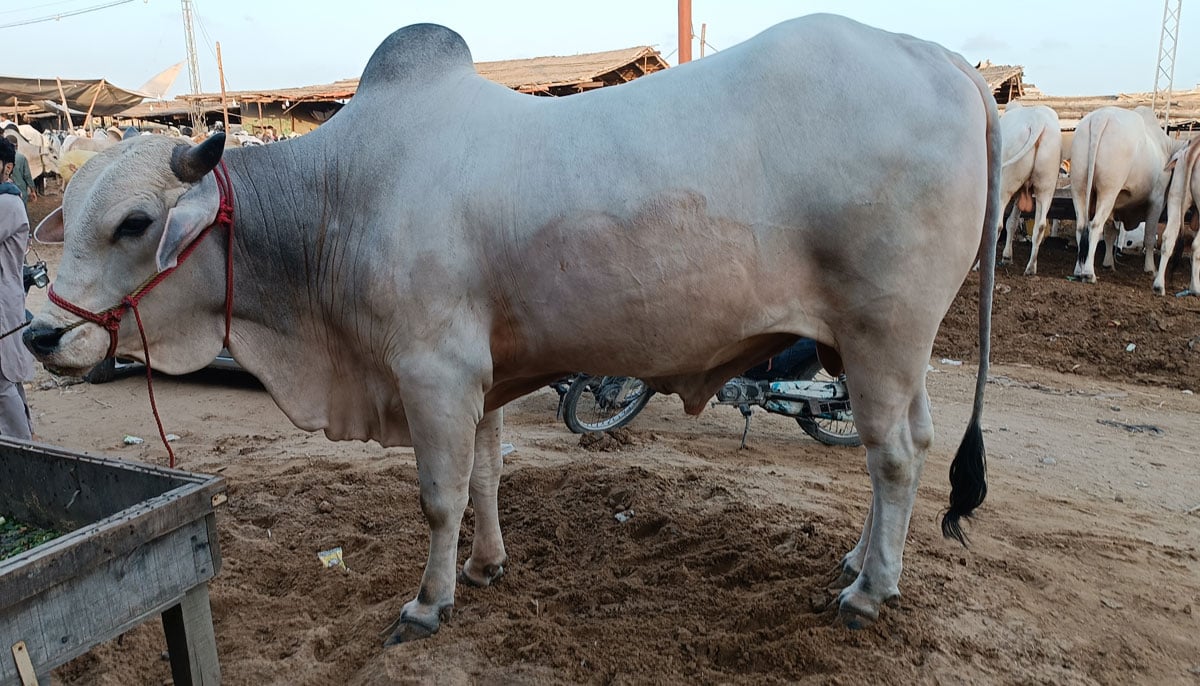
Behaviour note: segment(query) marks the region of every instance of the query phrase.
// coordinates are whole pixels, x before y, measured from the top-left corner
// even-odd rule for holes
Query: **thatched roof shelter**
[[[484,77],[518,91],[538,95],[562,96],[604,86],[620,84],[669,66],[657,50],[645,45],[626,49],[566,56],[558,56],[476,63],[476,69]],[[227,98],[235,103],[302,102],[326,102],[348,100],[356,92],[359,80],[355,78],[342,80],[329,84],[292,88],[227,92]],[[218,93],[179,96],[182,100],[210,103],[221,101]]]
[[[566,56],[552,56],[524,59],[476,63],[476,69],[484,77],[518,91],[532,94],[560,96],[600,87],[627,82],[644,75],[667,68],[667,64],[658,51],[648,46],[640,46],[626,49]]]
[[[1025,94],[1025,87],[1023,83],[1023,67],[1019,65],[994,65],[988,60],[975,65],[992,90],[997,103],[1004,104]]]
[[[1041,94],[1024,96],[1019,99],[1025,105],[1047,105],[1058,114],[1063,130],[1073,130],[1081,119],[1088,113],[1105,106],[1114,106],[1131,109],[1144,105],[1149,106],[1154,102],[1153,93],[1127,93],[1103,96],[1049,96]],[[1184,128],[1191,129],[1200,128],[1200,87],[1185,91],[1176,91],[1172,93],[1170,110],[1171,128]]]

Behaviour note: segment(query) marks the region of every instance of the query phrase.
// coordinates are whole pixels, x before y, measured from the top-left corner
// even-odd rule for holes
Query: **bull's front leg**
[[[483,396],[479,386],[472,387],[451,375],[444,378],[405,381],[405,395],[420,401],[405,404],[417,464],[420,489],[420,505],[430,529],[429,554],[417,596],[405,605],[399,619],[384,645],[389,645],[430,636],[451,616],[454,605],[458,540],[462,517],[467,504],[472,473],[475,436],[483,416]]]
[[[498,493],[503,464],[501,452],[502,410],[496,410],[485,414],[476,431],[474,447],[474,462],[470,480],[470,501],[474,512],[475,526],[471,555],[464,565],[461,580],[472,585],[483,587],[489,586],[502,576],[507,559],[498,516]]]

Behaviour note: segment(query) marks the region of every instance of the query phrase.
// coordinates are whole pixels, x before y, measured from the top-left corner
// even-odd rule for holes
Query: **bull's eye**
[[[138,237],[145,233],[146,229],[152,225],[154,220],[148,216],[143,214],[137,213],[126,217],[116,229],[114,233],[114,239]]]

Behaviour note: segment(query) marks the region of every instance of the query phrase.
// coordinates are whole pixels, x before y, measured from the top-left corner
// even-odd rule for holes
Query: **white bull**
[[[1167,163],[1184,142],[1170,138],[1160,128],[1151,108],[1143,106],[1132,111],[1110,106],[1091,112],[1079,122],[1071,147],[1072,170],[1071,187],[1076,220],[1076,238],[1079,249],[1074,274],[1087,282],[1095,283],[1094,257],[1102,234],[1106,242],[1104,267],[1115,267],[1113,252],[1117,237],[1116,229],[1107,228],[1110,216],[1120,220],[1127,226],[1136,227],[1139,222],[1146,221],[1144,270],[1153,274],[1156,229],[1165,204],[1165,198],[1171,174],[1166,168]]]
[[[1171,159],[1168,165],[1169,170],[1174,169],[1167,199],[1167,220],[1163,235],[1163,239],[1158,268],[1152,288],[1154,292],[1160,295],[1164,294],[1167,267],[1175,248],[1185,215],[1193,203],[1200,203],[1200,138],[1195,138],[1184,148],[1178,151]],[[1190,291],[1191,295],[1200,295],[1200,231],[1196,231],[1192,244]]]
[[[725,380],[807,335],[843,359],[873,490],[860,541],[844,558],[840,616],[849,627],[870,623],[899,590],[903,550],[922,465],[934,438],[925,375],[937,328],[980,253],[980,362],[973,415],[953,467],[944,534],[961,537],[960,520],[982,502],[986,491],[980,421],[987,368],[1001,169],[998,116],[988,86],[968,63],[937,45],[822,14],[785,23],[711,57],[613,87],[559,99],[523,96],[476,74],[467,44],[448,28],[425,24],[400,29],[375,50],[352,101],[318,131],[282,144],[225,150],[221,135],[193,147],[159,136],[139,136],[102,152],[82,167],[39,236],[65,232],[66,242],[54,298],[25,333],[26,344],[50,367],[77,370],[97,364],[112,343],[121,357],[147,357],[129,316],[113,340],[90,314],[121,302],[147,275],[175,264],[188,245],[196,251],[140,305],[156,367],[175,374],[208,365],[222,345],[225,306],[232,312],[231,352],[265,387],[295,424],[331,437],[413,446],[431,542],[419,593],[407,603],[389,642],[434,633],[454,605],[460,522],[469,499],[474,505],[475,535],[460,578],[486,587],[502,574],[507,558],[498,516],[502,406],[572,371],[642,377],[658,391],[679,393],[689,413],[699,413]],[[213,169],[231,179],[235,243],[202,239],[223,204]],[[236,268],[234,298],[225,301],[226,260]],[[362,129],[389,125],[388,136],[364,138]]]
[[[18,127],[18,151],[27,158],[32,177],[36,179],[47,172],[54,172],[58,165],[58,147],[55,139],[40,132],[26,124],[22,124]]]
[[[1031,255],[1025,271],[1025,275],[1035,275],[1037,270],[1037,258],[1058,178],[1062,155],[1062,135],[1058,116],[1051,108],[1041,105],[1024,107],[1018,100],[1007,104],[1005,112],[1000,121],[1004,149],[1001,198],[1006,207],[1019,192],[1021,197],[1013,211],[1018,215],[1031,194],[1034,207]],[[1002,262],[1011,262],[1013,239],[1017,222],[1009,221]]]

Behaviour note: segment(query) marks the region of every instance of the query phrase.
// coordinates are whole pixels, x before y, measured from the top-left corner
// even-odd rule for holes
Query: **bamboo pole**
[[[218,66],[221,94],[221,99],[224,122],[224,129],[227,136],[231,135],[226,90],[226,86],[223,68],[222,56],[220,43],[216,41],[216,54]]]
[[[69,131],[73,126],[70,111],[60,77],[56,77],[57,86],[64,110],[64,113],[66,117],[67,125],[66,129]]]
[[[700,37],[700,41],[699,45],[700,49],[700,58],[703,58],[705,55],[706,37],[706,23],[702,23]]]
[[[98,97],[105,84],[105,80],[102,78],[94,95],[84,120],[84,129],[86,130],[90,122],[95,105],[98,99]]]

